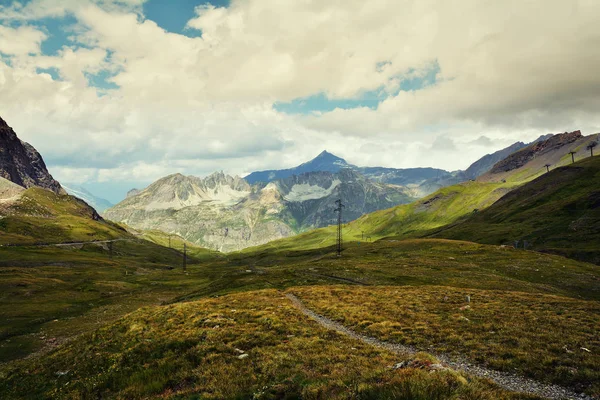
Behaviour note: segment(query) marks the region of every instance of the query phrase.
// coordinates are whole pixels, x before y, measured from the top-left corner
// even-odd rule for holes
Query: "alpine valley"
[[[0,400],[600,400],[600,33],[600,1],[473,1],[83,0],[0,0]]]
[[[266,243],[272,240],[291,236],[303,231],[332,224],[334,220],[333,206],[336,199],[343,198],[345,203],[344,215],[345,221],[351,221],[366,213],[410,202],[415,199],[413,191],[403,186],[374,182],[352,169],[344,168],[336,172],[320,171],[308,172],[269,182],[250,185],[246,180],[219,172],[204,178],[176,174],[160,179],[138,193],[105,211],[105,217],[137,229],[162,231],[179,235],[188,240],[201,246],[225,252],[237,250]]]
[[[431,168],[415,168],[401,169],[377,167],[358,167],[324,150],[315,158],[294,168],[254,172],[242,179],[217,172],[205,178],[175,174],[160,179],[143,190],[132,190],[122,202],[104,211],[103,215],[109,219],[139,230],[157,230],[180,236],[198,245],[223,252],[229,252],[255,246],[333,224],[337,220],[333,211],[336,198],[344,201],[343,222],[349,222],[371,212],[410,203],[441,188],[472,179],[489,171],[495,163],[528,145],[520,141],[508,147],[483,157],[464,171],[448,171]],[[541,136],[535,143],[553,135]]]
[[[0,307],[0,397],[4,399],[39,398],[182,398],[483,399],[593,399],[600,395],[599,346],[597,332],[600,316],[598,197],[599,159],[588,152],[598,136],[584,136],[578,131],[546,136],[528,145],[521,143],[482,158],[465,171],[355,167],[326,151],[294,171],[269,171],[266,181],[231,177],[220,171],[205,178],[175,174],[162,178],[141,191],[131,190],[126,199],[101,215],[78,196],[96,205],[96,197],[73,185],[61,186],[49,173],[40,154],[4,124],[0,132]],[[344,202],[344,257],[335,256],[334,201],[340,197]],[[512,248],[514,239],[530,243],[526,250]]]

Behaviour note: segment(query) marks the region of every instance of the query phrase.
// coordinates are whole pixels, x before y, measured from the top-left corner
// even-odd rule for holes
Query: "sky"
[[[142,187],[163,176],[178,172],[202,177],[218,170],[242,176],[256,170],[287,168],[308,161],[325,149],[356,165],[403,168],[431,166],[450,170],[463,169],[480,157],[518,141],[531,141],[543,134],[578,130],[586,134],[600,132],[600,29],[600,3],[596,0],[461,1],[431,0],[218,0],[42,0],[0,1],[0,114],[24,141],[28,141],[41,152],[51,172],[59,181],[80,183],[113,202],[120,200],[129,187]]]

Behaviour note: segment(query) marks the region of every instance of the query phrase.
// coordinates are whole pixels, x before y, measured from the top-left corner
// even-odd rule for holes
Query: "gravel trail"
[[[572,399],[577,400],[593,400],[595,399],[584,394],[578,394],[561,386],[544,383],[512,374],[485,368],[465,361],[450,357],[444,354],[432,354],[446,366],[455,370],[463,371],[469,374],[490,379],[503,388],[511,391],[532,394],[554,400]],[[362,335],[346,327],[307,308],[294,294],[286,293],[286,297],[303,313],[327,329],[334,330],[355,339],[376,347],[395,353],[412,355],[418,352],[416,348],[395,343],[386,342],[375,338]]]

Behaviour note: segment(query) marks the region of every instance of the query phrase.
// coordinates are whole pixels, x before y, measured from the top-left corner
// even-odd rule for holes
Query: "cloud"
[[[172,172],[207,174],[216,169],[241,174],[257,169],[290,167],[313,157],[325,148],[355,164],[398,167],[433,166],[449,169],[464,168],[480,156],[519,141],[529,141],[545,133],[580,129],[588,133],[600,131],[600,74],[600,36],[596,33],[600,3],[592,1],[483,2],[468,0],[455,4],[440,0],[406,1],[284,2],[273,0],[234,0],[228,8],[201,5],[191,17],[186,29],[202,32],[201,38],[170,33],[142,15],[142,1],[34,0],[26,4],[1,7],[0,48],[0,106],[1,114],[18,133],[40,150],[59,179],[75,180],[78,170],[85,179],[150,180]],[[274,110],[273,104],[324,93],[329,99],[355,99],[372,90],[387,95],[376,108],[359,107],[305,115],[290,115]],[[39,52],[49,33],[30,25],[44,18],[60,18],[71,15],[77,23],[69,28],[73,41],[51,56]],[[90,75],[103,74],[117,88],[99,89],[90,84]],[[434,73],[435,80],[421,87],[411,84]],[[41,73],[39,69],[55,68],[60,79]]]
[[[24,4],[18,1],[14,1],[9,5],[0,5],[0,14],[4,20],[32,21],[47,18],[60,18],[81,8],[87,5],[93,4],[108,10],[124,12],[141,12],[141,6],[146,0],[63,0],[59,1],[53,0],[31,0]]]
[[[493,144],[492,140],[486,136],[484,135],[483,135],[478,138],[470,142],[470,143],[475,145],[487,147],[491,147]]]
[[[9,55],[25,55],[30,53],[39,54],[41,44],[47,37],[44,33],[34,28],[27,26],[20,26],[16,28],[12,28],[0,25],[0,52]]]

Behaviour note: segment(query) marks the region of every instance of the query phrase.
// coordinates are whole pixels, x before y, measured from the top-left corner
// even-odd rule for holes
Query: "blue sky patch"
[[[59,71],[56,67],[52,67],[48,68],[36,68],[36,73],[38,74],[45,73],[50,75],[54,81],[56,81],[60,80],[60,76]]]
[[[201,36],[201,32],[194,29],[185,29],[187,22],[196,17],[194,10],[197,6],[211,4],[216,7],[228,7],[230,2],[227,0],[213,0],[209,1],[203,0],[177,0],[175,5],[173,0],[150,0],[143,4],[143,12],[146,18],[156,22],[162,28],[168,32],[182,34],[191,37],[197,37]]]
[[[0,61],[11,67],[12,67],[12,62],[10,56],[4,53],[0,52]]]
[[[73,35],[72,26],[76,24],[77,20],[72,15],[68,15],[61,18],[45,18],[31,22],[31,25],[45,32],[49,37],[41,43],[41,48],[42,54],[50,56],[57,55],[59,51],[65,45],[73,48],[82,47],[82,44],[76,44],[68,38]]]
[[[85,77],[88,79],[89,85],[98,89],[99,89],[99,92],[102,92],[113,89],[117,89],[120,87],[113,82],[112,83],[109,79],[115,76],[118,73],[114,73],[107,70],[103,70],[98,73],[94,74],[88,73],[84,73]]]
[[[276,102],[274,105],[275,110],[289,114],[309,114],[317,112],[328,112],[337,109],[349,109],[361,107],[367,107],[372,109],[376,109],[380,103],[389,97],[394,97],[401,91],[416,91],[435,84],[437,75],[440,71],[439,63],[435,62],[431,67],[426,70],[424,74],[415,74],[416,70],[412,69],[406,74],[401,75],[396,78],[402,79],[399,86],[396,90],[390,92],[386,92],[383,86],[375,90],[365,92],[355,98],[348,98],[340,99],[330,98],[323,92],[306,97],[295,99],[289,102]],[[389,62],[382,62],[376,64],[376,70],[381,71]],[[406,78],[401,77],[415,75],[417,76]]]
[[[383,95],[381,90],[367,92],[357,98],[341,99],[329,99],[326,94],[322,92],[311,96],[295,99],[290,102],[276,102],[273,107],[278,111],[290,114],[309,114],[315,112],[325,112],[332,111],[337,108],[344,109],[348,109],[360,107],[366,107],[375,109],[379,103],[385,99],[388,95]]]

